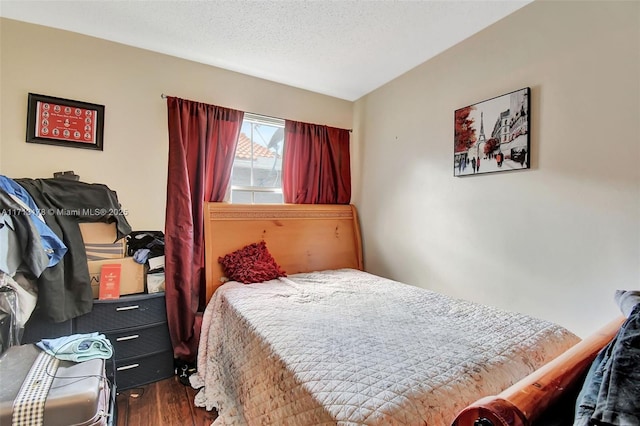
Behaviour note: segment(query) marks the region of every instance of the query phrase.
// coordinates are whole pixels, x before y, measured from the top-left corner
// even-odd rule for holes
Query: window
[[[282,184],[282,156],[284,141],[284,120],[249,113],[245,113],[237,145],[231,176],[231,203],[283,203]]]

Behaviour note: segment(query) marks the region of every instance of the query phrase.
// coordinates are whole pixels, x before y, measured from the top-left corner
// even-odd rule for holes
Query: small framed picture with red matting
[[[42,95],[29,93],[28,102],[26,142],[96,150],[103,150],[104,114],[104,105],[90,103]]]

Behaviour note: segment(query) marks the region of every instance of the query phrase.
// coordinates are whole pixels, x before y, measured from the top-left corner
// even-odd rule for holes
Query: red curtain
[[[192,362],[195,358],[199,337],[200,322],[196,320],[196,314],[205,304],[205,287],[203,219],[204,201],[222,201],[229,183],[235,150],[244,114],[239,111],[167,96],[169,144],[165,237],[165,288],[168,322],[175,358]]]
[[[349,131],[325,126],[285,120],[285,137],[283,159],[283,191],[285,203],[308,204],[349,204],[351,196],[350,157],[349,146]]]

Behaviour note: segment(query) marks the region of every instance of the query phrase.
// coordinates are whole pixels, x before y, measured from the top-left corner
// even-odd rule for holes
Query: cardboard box
[[[117,259],[124,258],[126,253],[126,239],[124,238],[116,242],[117,234],[116,223],[110,223],[110,224],[99,222],[93,223],[80,223],[79,226],[85,246],[85,250],[87,254],[87,260],[94,261],[108,259]]]
[[[144,265],[136,263],[131,256],[125,258],[94,261],[88,261],[90,280],[94,298],[98,298],[99,294],[100,280],[100,276],[102,265],[107,264],[121,264],[120,285],[120,295],[143,293],[145,290],[145,274]]]

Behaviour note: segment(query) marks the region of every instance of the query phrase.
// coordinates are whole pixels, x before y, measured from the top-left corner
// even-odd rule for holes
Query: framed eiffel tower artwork
[[[530,169],[530,87],[522,89],[467,106],[456,110],[454,116],[454,176],[464,176],[525,169]]]

